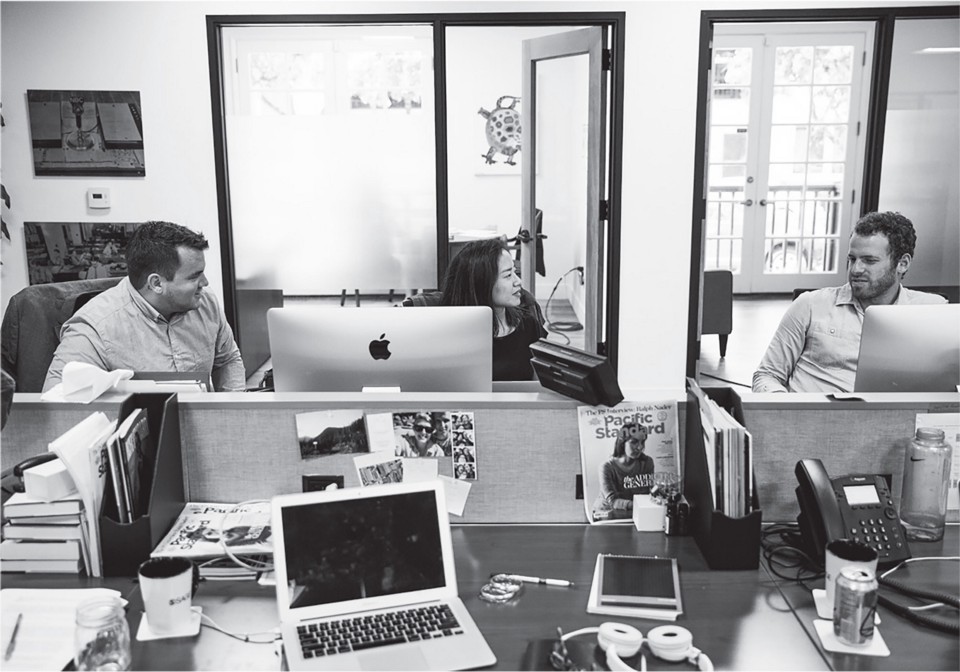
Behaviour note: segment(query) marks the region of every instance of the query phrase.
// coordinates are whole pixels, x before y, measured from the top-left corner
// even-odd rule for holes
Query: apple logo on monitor
[[[385,333],[380,336],[379,340],[372,340],[369,345],[369,351],[374,360],[387,360],[392,354],[388,348],[390,341],[385,339]]]

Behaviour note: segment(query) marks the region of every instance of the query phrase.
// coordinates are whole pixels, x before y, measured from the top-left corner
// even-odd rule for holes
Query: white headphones
[[[631,667],[621,660],[636,655],[644,641],[643,634],[632,626],[620,623],[608,622],[596,627],[588,627],[562,635],[562,642],[579,635],[596,633],[599,646],[605,651],[607,666],[612,672],[634,672],[635,668]],[[689,630],[678,626],[667,625],[654,628],[648,634],[646,641],[652,653],[657,657],[668,661],[677,662],[685,659],[704,672],[712,672],[714,668],[708,656],[692,645],[692,635]],[[641,672],[646,671],[646,658],[641,656]]]

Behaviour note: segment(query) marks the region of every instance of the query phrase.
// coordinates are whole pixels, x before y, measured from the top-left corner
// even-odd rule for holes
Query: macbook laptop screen
[[[287,584],[287,604],[294,609],[393,595],[444,587],[446,583],[435,492],[431,491],[394,494],[366,498],[310,503],[284,507],[281,514],[285,548],[285,564]]]

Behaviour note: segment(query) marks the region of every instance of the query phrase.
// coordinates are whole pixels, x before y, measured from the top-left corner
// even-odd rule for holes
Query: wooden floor
[[[704,335],[701,340],[700,383],[707,386],[732,384],[738,388],[751,388],[752,376],[774,333],[786,309],[792,301],[792,297],[786,295],[782,297],[735,297],[733,304],[733,330],[729,337],[725,359],[720,359],[718,335]]]

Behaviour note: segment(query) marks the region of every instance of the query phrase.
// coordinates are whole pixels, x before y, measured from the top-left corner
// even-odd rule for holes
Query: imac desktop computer
[[[415,308],[388,307],[354,308],[307,306],[289,306],[268,309],[267,313],[268,331],[276,392],[338,391],[343,392],[379,391],[424,392],[492,392],[492,310],[488,307],[454,307],[438,306]]]
[[[871,306],[865,309],[854,392],[955,392],[960,381],[960,304],[937,304],[933,305],[893,305]]]

